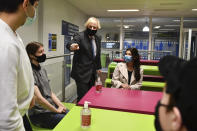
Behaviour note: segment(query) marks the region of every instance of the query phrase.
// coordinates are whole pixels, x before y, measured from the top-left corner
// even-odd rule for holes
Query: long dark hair
[[[31,62],[32,58],[29,56],[32,55],[34,56],[37,51],[40,47],[43,47],[43,44],[38,42],[33,42],[29,43],[26,47],[26,51],[30,59]]]
[[[140,72],[140,57],[137,49],[135,48],[128,48],[126,51],[126,52],[129,51],[131,52],[133,60],[132,59],[133,63],[133,67],[135,72],[134,76],[135,76],[136,81],[139,81],[141,77]]]

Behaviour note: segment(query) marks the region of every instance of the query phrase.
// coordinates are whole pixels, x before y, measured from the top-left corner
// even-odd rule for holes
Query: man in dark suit
[[[94,84],[96,79],[97,73],[99,74],[101,71],[100,72],[101,67],[100,52],[101,41],[99,37],[96,34],[97,30],[101,28],[100,23],[98,19],[94,17],[90,17],[85,24],[86,30],[82,32],[78,33],[75,34],[72,40],[68,45],[67,43],[67,49],[71,50],[69,51],[74,51],[73,66],[72,65],[71,77],[75,80],[77,87],[77,94],[78,96],[77,101],[79,101],[88,91]]]

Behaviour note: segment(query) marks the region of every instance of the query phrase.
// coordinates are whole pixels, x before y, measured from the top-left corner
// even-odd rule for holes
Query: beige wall
[[[39,2],[39,6],[37,10],[37,18],[33,25],[20,27],[17,31],[20,35],[22,38],[25,45],[29,42],[34,41],[38,41],[43,43],[47,54],[54,55],[59,54],[63,52],[60,49],[54,52],[48,52],[48,33],[52,33],[57,34],[58,37],[61,37],[61,25],[62,20],[64,20],[79,26],[80,31],[82,31],[84,28],[84,23],[87,19],[89,17],[73,6],[65,0],[57,0],[59,1],[51,0],[42,0]],[[57,43],[63,45],[62,41],[61,40],[56,42],[59,42]]]
[[[61,34],[62,22],[62,20],[72,23],[78,26],[80,31],[84,30],[84,22],[87,20],[88,16],[87,16],[82,12],[73,6],[65,0],[41,0],[39,4],[39,6],[37,10],[37,19],[33,25],[29,26],[24,26],[17,30],[17,31],[20,35],[22,38],[25,45],[30,42],[33,41],[38,41],[44,44],[45,52],[49,58],[50,55],[51,56],[62,55],[64,52],[64,38]],[[50,84],[52,89],[57,95],[61,96],[62,86],[63,65],[62,64],[63,58],[58,58],[56,59],[52,59],[48,60],[43,64],[47,70],[50,81],[51,79]],[[49,52],[48,49],[48,33],[57,34],[57,51],[53,51]],[[69,99],[67,95],[66,98],[68,98]],[[69,93],[72,94],[74,93]]]

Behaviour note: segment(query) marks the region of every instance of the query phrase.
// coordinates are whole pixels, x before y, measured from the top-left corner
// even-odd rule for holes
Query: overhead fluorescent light
[[[144,26],[143,31],[144,32],[149,32],[149,27],[148,26]]]
[[[197,9],[192,9],[192,11],[197,11]]]
[[[160,29],[158,30],[167,31],[171,31],[176,29]]]
[[[127,28],[129,29],[123,29],[126,31],[130,31],[134,29]]]
[[[116,22],[120,22],[122,21],[118,19],[116,19],[112,21]]]
[[[126,23],[136,22],[136,20],[130,20],[124,19],[123,22]],[[121,22],[121,20],[119,19],[114,19],[113,22]]]
[[[165,31],[157,30],[159,31],[154,31],[158,33],[163,32],[170,32],[168,31],[167,31],[163,30]]]
[[[153,28],[158,29],[160,28],[160,26],[156,26]]]
[[[106,10],[109,12],[138,12],[140,10],[138,9],[121,9],[117,10]]]
[[[163,25],[166,27],[179,27],[181,25]]]
[[[123,22],[128,23],[132,22],[136,22],[136,20],[134,20],[124,19]]]
[[[182,5],[182,3],[178,2],[172,2],[168,3],[160,3],[160,5],[165,6],[171,6],[174,5],[172,6],[176,5],[174,6]]]
[[[133,25],[123,25],[124,28],[133,27],[135,26]],[[121,25],[116,25],[117,27],[121,27]]]
[[[184,22],[197,22],[197,20],[184,20]],[[180,22],[180,20],[172,20],[175,22]]]
[[[131,26],[127,25],[122,26],[126,29],[131,28],[129,27]]]

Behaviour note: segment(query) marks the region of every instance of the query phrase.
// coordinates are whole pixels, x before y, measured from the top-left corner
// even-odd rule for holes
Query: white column
[[[149,48],[148,52],[149,50],[148,56],[148,60],[150,60],[152,55],[150,51],[152,50],[152,43],[153,45],[152,40],[152,16],[150,16],[149,19]]]
[[[188,42],[188,47],[187,60],[191,60],[190,59],[191,45],[192,33],[192,29],[189,29]]]
[[[181,17],[180,22],[180,33],[179,46],[179,57],[182,58],[183,58],[183,23],[184,17]]]
[[[121,54],[120,52],[120,58],[122,58],[123,44],[123,18],[121,16],[121,20],[120,33],[120,50]]]
[[[186,51],[185,53],[186,49],[186,44],[187,32],[185,30],[183,33],[184,44],[183,42],[183,57],[181,58],[185,59],[186,55],[185,57],[186,53],[185,55]]]

